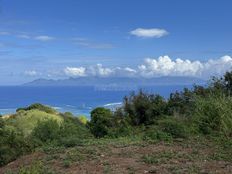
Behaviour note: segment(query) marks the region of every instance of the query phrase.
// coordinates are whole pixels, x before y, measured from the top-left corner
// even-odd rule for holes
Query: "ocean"
[[[0,114],[7,114],[14,113],[17,108],[27,106],[33,103],[40,103],[51,106],[61,112],[71,112],[76,116],[80,115],[84,115],[89,117],[91,110],[97,107],[102,107],[113,108],[120,105],[122,103],[124,96],[129,95],[132,91],[127,90],[119,91],[108,91],[97,90],[92,87],[59,87],[43,87],[9,86],[0,86]],[[169,97],[170,93],[176,91],[176,90],[180,91],[185,87],[190,87],[192,86],[176,85],[162,86],[158,86],[148,87],[144,89],[145,91],[159,94],[166,98]]]

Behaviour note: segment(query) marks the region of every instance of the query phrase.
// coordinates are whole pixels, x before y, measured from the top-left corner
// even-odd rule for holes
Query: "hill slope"
[[[7,118],[6,119],[6,124],[7,124],[9,128],[16,129],[22,131],[23,134],[27,136],[27,134],[28,136],[31,132],[36,126],[40,121],[44,121],[52,119],[58,121],[56,122],[60,123],[64,120],[63,119],[60,115],[47,113],[43,111],[35,109],[31,110],[25,111],[20,111],[15,114],[10,116]]]

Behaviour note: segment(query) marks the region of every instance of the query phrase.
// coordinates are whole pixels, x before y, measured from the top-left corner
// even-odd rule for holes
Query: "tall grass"
[[[201,132],[205,134],[209,134],[213,132],[219,132],[223,134],[228,137],[232,135],[232,97],[223,95],[211,95],[208,97],[199,97],[196,99],[196,103],[194,117],[195,124],[199,130]]]

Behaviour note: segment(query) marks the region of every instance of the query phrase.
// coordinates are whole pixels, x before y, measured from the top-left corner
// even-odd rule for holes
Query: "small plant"
[[[142,157],[142,161],[148,164],[152,164],[165,163],[170,160],[176,157],[177,157],[177,153],[170,151],[162,151],[164,152],[160,152],[156,154],[149,154],[145,155]]]
[[[161,130],[156,126],[153,126],[149,128],[145,131],[143,138],[145,140],[160,141],[170,141],[172,140],[172,136],[168,133],[164,132]]]
[[[31,166],[24,166],[20,168],[18,174],[54,174],[56,173],[52,171],[46,167],[44,165],[41,161],[36,161],[38,162],[34,162]]]
[[[63,166],[66,168],[69,168],[70,167],[72,162],[69,160],[65,159],[63,162]]]

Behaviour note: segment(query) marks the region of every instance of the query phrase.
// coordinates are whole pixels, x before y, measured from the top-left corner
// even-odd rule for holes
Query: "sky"
[[[0,0],[0,85],[16,85],[31,81],[38,78],[59,79],[74,77],[98,76],[103,77],[119,76],[148,78],[160,76],[193,76],[201,78],[207,78],[213,75],[219,75],[232,68],[232,25],[231,0],[174,0],[83,0]]]

